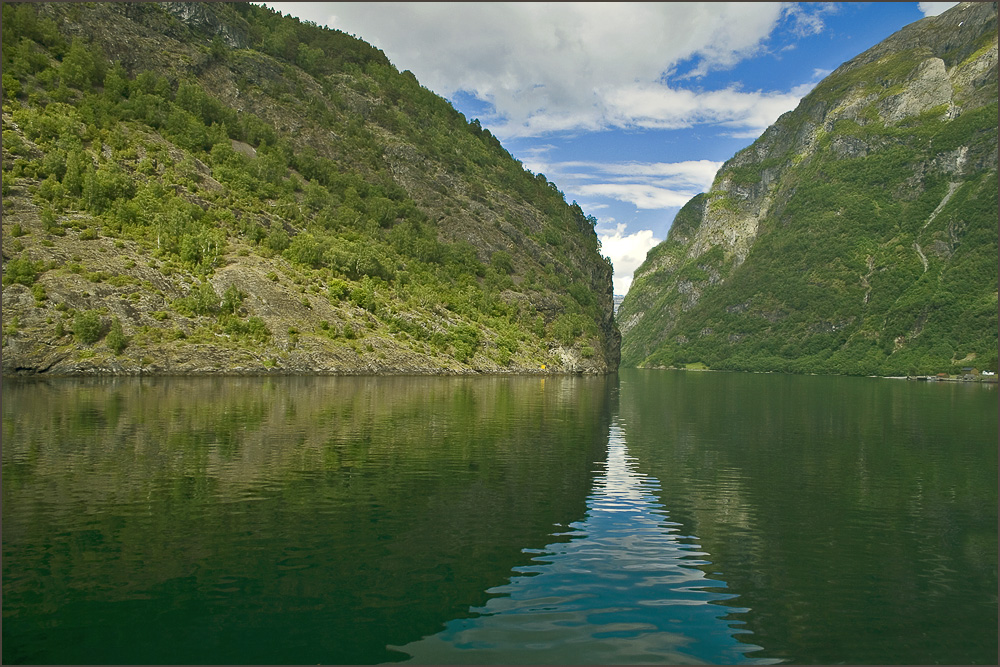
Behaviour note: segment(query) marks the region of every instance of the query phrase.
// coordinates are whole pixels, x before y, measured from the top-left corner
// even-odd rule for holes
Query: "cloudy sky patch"
[[[918,2],[918,9],[926,16],[935,16],[958,4],[957,2]]]
[[[634,272],[643,262],[648,251],[660,243],[664,239],[655,238],[651,230],[639,230],[630,234],[626,232],[626,225],[618,223],[611,231],[599,232],[599,238],[602,244],[602,252],[611,259],[615,267],[615,271],[613,281],[615,294],[626,294],[633,280]]]

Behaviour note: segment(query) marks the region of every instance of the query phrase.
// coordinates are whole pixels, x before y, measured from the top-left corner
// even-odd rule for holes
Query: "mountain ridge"
[[[418,83],[410,71],[398,72],[380,50],[352,36],[246,3],[176,3],[4,4],[3,149],[3,374],[292,373],[405,373],[612,372],[618,366],[619,336],[613,317],[611,271],[588,216],[543,176],[526,171],[489,132]]]
[[[722,165],[709,192],[694,197],[678,213],[667,239],[649,252],[619,310],[624,365],[680,367],[695,363],[718,369],[896,375],[951,371],[971,363],[996,368],[996,155],[997,45],[995,4],[964,3],[936,17],[922,18],[839,67],[749,146]]]

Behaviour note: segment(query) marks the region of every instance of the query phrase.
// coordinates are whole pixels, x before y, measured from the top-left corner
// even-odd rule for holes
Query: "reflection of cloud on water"
[[[399,648],[419,663],[528,663],[665,664],[774,662],[769,660],[754,660],[746,655],[760,648],[737,640],[739,621],[727,620],[728,615],[748,611],[726,605],[735,596],[725,592],[726,582],[708,579],[696,566],[708,563],[692,537],[677,535],[679,524],[669,522],[656,497],[659,481],[637,472],[620,425],[611,426],[607,459],[589,498],[586,518],[569,526],[573,530],[556,536],[571,538],[536,551],[531,565],[520,567],[508,583],[488,590],[494,596],[486,605],[472,610],[478,617],[450,621],[442,632]]]

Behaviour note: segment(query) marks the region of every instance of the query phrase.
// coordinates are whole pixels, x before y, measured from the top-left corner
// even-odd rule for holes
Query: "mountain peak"
[[[996,365],[997,22],[993,3],[963,3],[940,15],[916,21],[838,68],[748,147],[723,164],[710,190],[682,207],[664,244],[650,251],[618,313],[623,334],[623,363],[650,366],[680,366],[698,361],[714,368],[876,374],[947,371],[955,361],[972,355]],[[957,304],[942,309],[942,299]]]

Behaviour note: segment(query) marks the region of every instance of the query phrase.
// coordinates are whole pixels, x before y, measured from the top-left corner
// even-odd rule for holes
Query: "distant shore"
[[[876,375],[870,376],[885,379],[890,379],[933,382],[971,382],[993,384],[998,383],[998,375],[985,375],[981,373],[956,375],[920,375],[898,376],[880,376]],[[783,373],[783,371],[735,371],[723,369],[712,369],[700,364],[691,364],[684,368],[658,366],[645,368],[645,370],[663,370],[705,372],[728,372],[771,373]],[[820,373],[810,373],[810,375],[827,375]],[[796,373],[788,373],[793,375]]]
[[[938,376],[925,376],[921,375],[913,376],[891,377],[887,379],[902,379],[914,381],[941,382],[968,382],[991,383],[998,383],[997,375],[984,376],[981,374],[970,374],[968,375],[950,375],[946,377]]]

